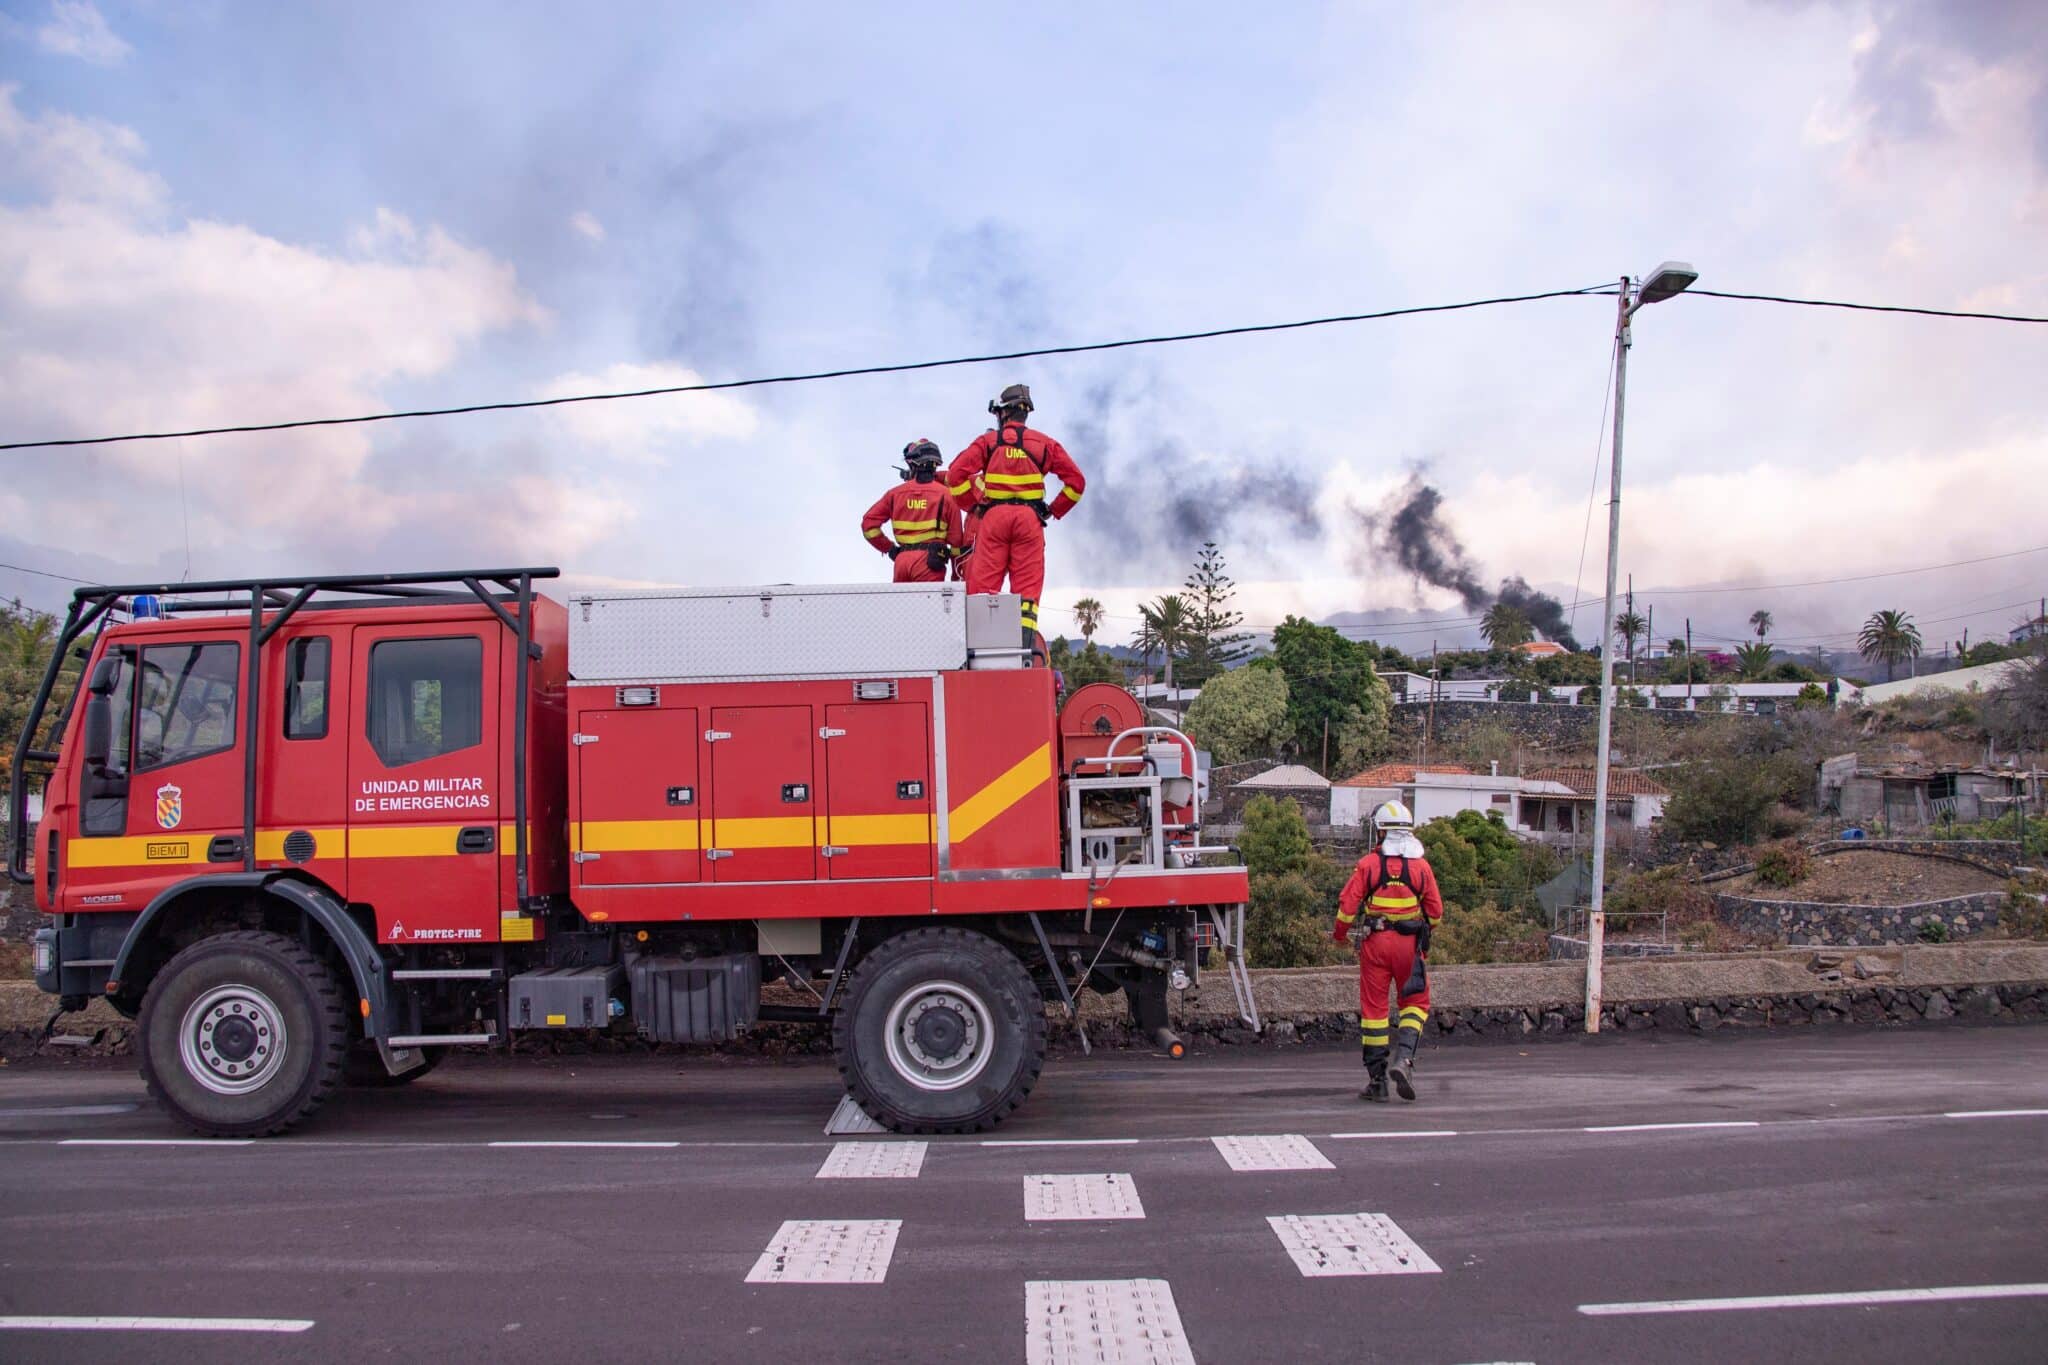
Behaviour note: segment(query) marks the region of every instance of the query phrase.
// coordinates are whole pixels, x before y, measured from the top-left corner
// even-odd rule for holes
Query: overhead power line
[[[368,414],[109,436],[34,440],[0,443],[0,450],[71,447],[355,425],[420,418],[533,409],[589,403],[792,384],[850,377],[912,372],[1014,360],[1088,353],[1216,338],[1296,330],[1406,316],[1459,311],[1599,293],[1599,286],[1454,302],[1287,321],[978,355],[634,390],[479,403]]]
[[[94,585],[96,581],[8,563],[0,563],[0,570],[7,570],[80,585]]]
[[[1827,300],[1767,294],[1738,293],[1693,287],[1685,291],[1685,297],[1698,296],[1786,305],[1870,312],[1902,314],[1956,319],[1998,321],[2034,324],[2048,324],[2048,316],[2038,316]]]

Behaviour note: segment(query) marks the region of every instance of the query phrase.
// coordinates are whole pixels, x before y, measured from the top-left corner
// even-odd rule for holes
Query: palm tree
[[[1072,610],[1072,614],[1084,639],[1084,643],[1092,643],[1093,634],[1100,626],[1105,614],[1103,604],[1098,600],[1088,596],[1076,602]]]
[[[1627,611],[1615,617],[1614,628],[1624,639],[1627,659],[1630,665],[1630,682],[1634,682],[1636,676],[1633,662],[1635,641],[1647,633],[1647,623],[1643,616],[1632,611]]]
[[[1772,613],[1767,610],[1759,609],[1751,614],[1749,622],[1755,634],[1759,640],[1765,639],[1774,624]]]
[[[1167,594],[1151,604],[1139,606],[1144,625],[1140,637],[1149,634],[1154,646],[1163,654],[1165,687],[1170,698],[1174,687],[1174,664],[1176,653],[1184,649],[1188,641],[1193,623],[1186,599],[1178,594]]]
[[[1535,634],[1534,629],[1525,612],[1513,605],[1503,602],[1495,602],[1480,620],[1480,633],[1494,649],[1504,650],[1532,640]]]
[[[1760,679],[1769,668],[1775,648],[1761,640],[1756,642],[1743,644],[1736,647],[1735,654],[1741,675],[1746,680]]]
[[[1863,625],[1858,638],[1859,651],[1865,658],[1885,664],[1887,681],[1891,681],[1897,663],[1917,659],[1922,650],[1922,637],[1908,614],[1894,610],[1880,610],[1872,614]]]

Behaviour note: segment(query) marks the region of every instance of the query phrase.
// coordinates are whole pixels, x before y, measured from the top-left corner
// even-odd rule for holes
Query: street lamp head
[[[1688,263],[1676,261],[1666,261],[1657,266],[1643,281],[1638,289],[1638,304],[1648,304],[1663,301],[1684,291],[1698,279],[1698,271]]]

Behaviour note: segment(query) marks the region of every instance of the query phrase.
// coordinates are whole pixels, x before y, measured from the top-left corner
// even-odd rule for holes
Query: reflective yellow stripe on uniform
[[[1071,486],[1063,486],[1061,491],[1063,497],[1073,503],[1077,503],[1083,498],[1083,493]]]
[[[1389,1042],[1388,1026],[1390,1021],[1386,1018],[1371,1019],[1361,1016],[1361,1042],[1368,1046],[1383,1046]]]
[[[1400,1009],[1399,1016],[1402,1027],[1419,1027],[1427,1020],[1428,1012],[1427,1007],[1415,1006],[1405,1006]]]
[[[942,539],[942,534],[938,529],[939,521],[935,518],[921,521],[893,520],[892,526],[899,544],[910,545],[925,543]]]
[[[1036,472],[1028,474],[1000,474],[987,471],[984,475],[984,496],[992,501],[1042,501],[1044,496],[1044,476]]]

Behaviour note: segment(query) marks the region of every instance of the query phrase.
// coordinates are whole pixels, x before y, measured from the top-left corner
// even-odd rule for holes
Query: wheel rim
[[[287,1034],[280,1009],[266,994],[246,984],[217,986],[203,994],[186,1009],[179,1030],[180,1053],[185,1071],[208,1090],[221,1095],[246,1094],[261,1087],[274,1077],[286,1054]]]
[[[884,1033],[890,1065],[902,1078],[923,1091],[947,1092],[969,1084],[986,1069],[993,1053],[995,1037],[992,1014],[983,1000],[974,990],[954,981],[935,981],[916,984],[897,999],[885,1020]]]

